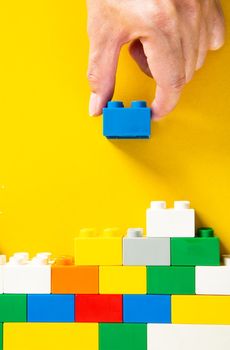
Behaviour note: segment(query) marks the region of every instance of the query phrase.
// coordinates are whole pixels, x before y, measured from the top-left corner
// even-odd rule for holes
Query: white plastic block
[[[0,294],[3,294],[3,266],[0,266]]]
[[[147,209],[147,220],[146,224],[148,237],[195,237],[195,210],[190,208],[190,201],[174,201],[174,208],[166,208],[166,201],[151,201],[151,207]]]
[[[143,229],[128,229],[127,235],[123,239],[123,265],[137,266],[156,265],[154,266],[165,265],[170,265],[170,238],[143,237]]]
[[[208,350],[229,349],[230,339],[230,325],[193,325],[159,324],[147,324],[148,334],[148,344],[147,349],[150,350]]]
[[[40,253],[35,256],[32,260],[29,260],[29,254],[25,252],[26,253],[15,253],[3,267],[3,287],[4,293],[21,294],[51,294],[51,265],[49,261],[50,253]]]
[[[196,282],[196,294],[213,295],[230,295],[230,265],[228,266],[196,266],[195,270]]]
[[[224,265],[225,265],[230,267],[230,255],[224,255],[222,256]]]
[[[0,294],[3,294],[3,268],[6,262],[6,256],[4,255],[0,255]]]

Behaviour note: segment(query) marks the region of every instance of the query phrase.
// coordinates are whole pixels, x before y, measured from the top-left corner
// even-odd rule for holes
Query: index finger
[[[185,70],[185,64],[180,37],[177,30],[175,33],[167,34],[161,32],[159,33],[153,33],[152,37],[142,38],[141,40],[151,73],[157,83],[155,99],[152,104],[153,114],[153,119],[159,119],[173,110],[179,100],[182,89],[186,81]]]

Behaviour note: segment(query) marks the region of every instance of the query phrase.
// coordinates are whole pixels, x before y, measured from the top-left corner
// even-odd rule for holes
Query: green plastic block
[[[205,234],[200,237],[190,238],[171,238],[171,265],[204,266],[215,266],[220,265],[220,243],[218,237],[205,237]]]
[[[27,320],[27,296],[24,294],[1,294],[0,297],[0,322],[26,322]]]
[[[195,267],[167,266],[148,266],[147,269],[147,293],[150,294],[195,294]]]
[[[147,350],[147,324],[128,324],[122,323],[118,324],[112,323],[104,323],[99,325],[99,350]]]

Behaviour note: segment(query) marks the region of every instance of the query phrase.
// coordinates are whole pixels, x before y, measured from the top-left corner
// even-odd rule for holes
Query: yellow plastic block
[[[88,323],[83,324],[81,323],[4,323],[4,334],[3,338],[4,350],[46,350],[54,349],[59,350],[67,349],[70,350],[98,350],[98,324]]]
[[[122,265],[122,236],[118,229],[106,229],[101,235],[97,235],[93,229],[85,229],[80,231],[80,235],[75,238],[75,264],[78,265],[114,265]]]
[[[146,294],[146,266],[99,266],[99,292],[102,294]]]
[[[181,324],[230,324],[230,296],[189,295],[172,295],[172,323]]]

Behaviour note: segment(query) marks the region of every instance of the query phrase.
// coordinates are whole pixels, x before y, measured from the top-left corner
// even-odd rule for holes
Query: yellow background
[[[88,48],[85,1],[67,0],[45,0],[33,1],[24,0],[20,1],[2,1],[0,9],[0,184],[0,251],[9,254],[15,251],[28,250],[32,253],[42,250],[51,251],[55,254],[73,253],[73,237],[80,227],[99,227],[118,226],[124,230],[129,226],[145,226],[145,211],[152,199],[167,199],[171,206],[173,199],[190,199],[197,211],[198,225],[211,225],[222,240],[224,251],[230,251],[230,212],[229,208],[230,192],[230,98],[229,94],[230,76],[230,45],[229,37],[223,50],[209,54],[205,67],[197,73],[193,81],[186,87],[179,105],[173,113],[161,122],[153,123],[151,140],[110,141],[102,137],[101,118],[89,118],[88,113],[88,103],[89,91],[86,78]],[[124,100],[126,104],[135,99],[146,99],[149,103],[154,95],[154,83],[142,74],[124,49],[120,58],[115,98]],[[227,22],[230,22],[230,1],[226,0],[223,3]]]

